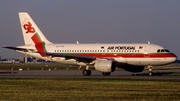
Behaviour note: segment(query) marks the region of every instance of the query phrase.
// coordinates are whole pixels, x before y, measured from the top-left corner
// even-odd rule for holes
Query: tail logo
[[[33,25],[29,22],[27,22],[27,23],[23,25],[24,29],[25,29],[27,34],[30,33],[35,33],[35,28],[31,26]]]

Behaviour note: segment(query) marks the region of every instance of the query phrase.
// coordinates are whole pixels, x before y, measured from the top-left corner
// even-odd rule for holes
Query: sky
[[[54,43],[76,43],[77,40],[81,43],[146,43],[149,41],[154,44],[157,44],[165,47],[175,54],[180,58],[180,18],[180,0],[0,0],[0,47],[9,46],[24,45],[24,42],[21,30],[19,21],[18,12],[28,12],[33,19],[44,34],[47,38],[49,40]],[[3,58],[17,58],[24,55],[8,49],[0,48],[0,56]]]

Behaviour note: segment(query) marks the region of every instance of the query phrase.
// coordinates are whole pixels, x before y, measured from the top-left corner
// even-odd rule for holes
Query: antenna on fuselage
[[[148,43],[149,44],[151,44],[149,40]]]
[[[77,44],[79,44],[79,41],[76,41]]]

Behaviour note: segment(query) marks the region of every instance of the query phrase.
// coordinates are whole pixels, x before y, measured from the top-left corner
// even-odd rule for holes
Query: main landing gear
[[[83,70],[83,75],[86,76],[90,76],[91,74],[91,70]],[[112,73],[109,72],[102,72],[103,76],[108,76]]]
[[[149,76],[152,76],[153,74],[152,70],[153,66],[149,65],[148,67],[149,71]]]
[[[87,65],[85,70],[82,71],[84,72],[82,72],[84,76],[90,76],[91,74],[91,69],[90,71],[88,66]],[[112,72],[102,72],[103,76],[109,76],[111,73]]]
[[[83,70],[83,75],[86,76],[90,76],[91,74],[91,70]]]
[[[89,70],[89,65],[88,67],[87,65],[85,70],[83,70],[83,75],[86,76],[90,76],[91,74],[91,70]]]

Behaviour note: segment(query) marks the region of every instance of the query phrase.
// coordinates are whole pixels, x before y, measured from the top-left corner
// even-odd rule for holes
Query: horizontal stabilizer
[[[5,48],[10,49],[18,51],[29,52],[29,51],[34,52],[38,52],[36,50],[32,49],[21,48],[8,46],[6,46],[1,48]]]

